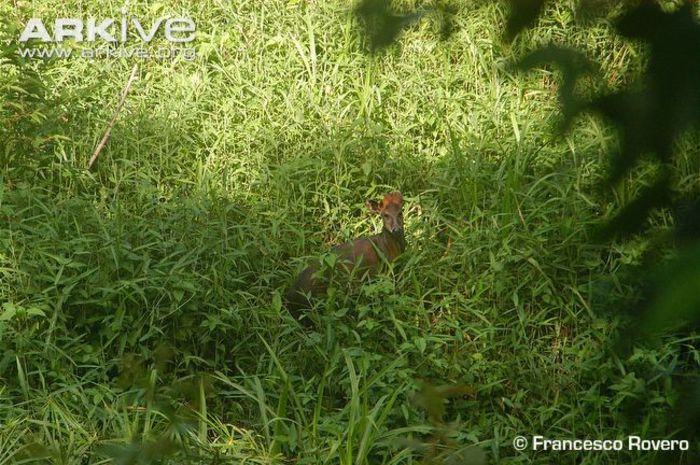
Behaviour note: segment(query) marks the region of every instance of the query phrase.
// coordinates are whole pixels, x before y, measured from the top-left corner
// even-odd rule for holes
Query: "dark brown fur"
[[[336,246],[330,251],[338,257],[338,266],[341,270],[358,277],[375,275],[381,268],[384,262],[393,262],[404,250],[406,245],[404,237],[402,209],[402,196],[400,191],[385,195],[381,203],[369,200],[365,203],[370,210],[382,216],[383,220],[383,230],[378,234],[370,237],[357,239],[353,241]],[[309,297],[317,297],[325,293],[330,277],[328,271],[319,274],[319,265],[311,265],[304,270],[289,289],[285,297],[285,306],[295,318],[300,318],[302,310],[310,308],[311,304]]]

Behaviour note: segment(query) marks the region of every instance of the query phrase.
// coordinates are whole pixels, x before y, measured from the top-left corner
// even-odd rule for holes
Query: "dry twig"
[[[112,130],[124,104],[129,91],[136,77],[139,65],[135,64],[132,69],[131,75],[124,88],[120,99],[109,124],[103,136],[89,161],[87,168],[91,169],[96,162],[99,155],[109,139]]]

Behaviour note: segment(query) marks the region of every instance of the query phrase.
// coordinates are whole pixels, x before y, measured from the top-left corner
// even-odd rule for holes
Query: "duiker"
[[[383,228],[380,233],[370,237],[362,238],[333,247],[331,252],[337,256],[337,262],[340,269],[354,276],[374,275],[380,270],[384,261],[391,262],[404,251],[406,245],[404,235],[404,226],[402,209],[403,199],[401,192],[394,192],[384,196],[380,202],[373,200],[367,200],[365,204],[370,211],[380,215],[383,221]],[[329,269],[319,273],[320,265],[313,265],[306,268],[299,276],[285,295],[285,305],[292,315],[298,319],[303,309],[311,308],[309,297],[314,297],[324,294],[327,288],[329,279]]]

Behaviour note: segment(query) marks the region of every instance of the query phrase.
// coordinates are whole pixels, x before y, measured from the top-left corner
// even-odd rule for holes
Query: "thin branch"
[[[134,81],[135,81],[139,65],[135,64],[132,69],[130,77],[124,88],[119,102],[114,112],[110,122],[102,138],[96,148],[87,166],[88,170],[91,169],[96,162],[99,155],[109,139],[113,128],[124,104],[129,91]]]

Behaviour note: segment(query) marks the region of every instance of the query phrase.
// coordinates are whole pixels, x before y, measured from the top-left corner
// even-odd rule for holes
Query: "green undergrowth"
[[[602,64],[600,85],[618,86],[644,63],[639,46],[614,38],[604,20],[592,29],[577,27],[571,2],[558,2],[536,27],[510,45],[502,41],[504,9],[496,2],[473,2],[458,9],[453,37],[441,42],[429,21],[414,27],[382,55],[368,54],[349,5],[342,2],[184,2],[176,9],[139,0],[128,7],[146,21],[168,12],[190,15],[198,22],[197,61],[139,61],[139,77],[94,171],[84,169],[117,102],[134,62],[101,60],[1,61],[7,79],[0,86],[0,417],[0,463],[270,463],[407,464],[430,463],[647,463],[654,454],[626,452],[577,455],[513,450],[511,442],[516,435],[570,438],[674,437],[674,425],[665,414],[676,404],[673,369],[682,364],[698,367],[697,340],[668,337],[621,354],[611,347],[625,319],[614,308],[632,293],[624,278],[647,245],[643,237],[631,245],[602,244],[593,239],[595,229],[644,182],[609,192],[600,187],[614,135],[601,121],[587,115],[565,136],[558,136],[557,74],[547,69],[518,75],[509,64],[522,53],[551,40],[580,47]],[[380,222],[363,209],[364,200],[398,189],[404,193],[407,251],[385,274],[360,286],[336,285],[318,305],[319,324],[310,330],[302,327],[282,309],[280,295],[303,267],[337,243],[376,232]],[[7,12],[5,34],[31,16],[117,16],[121,5],[93,1],[29,2]],[[681,156],[682,183],[695,183],[698,167]],[[668,219],[661,211],[657,226],[666,227]]]

